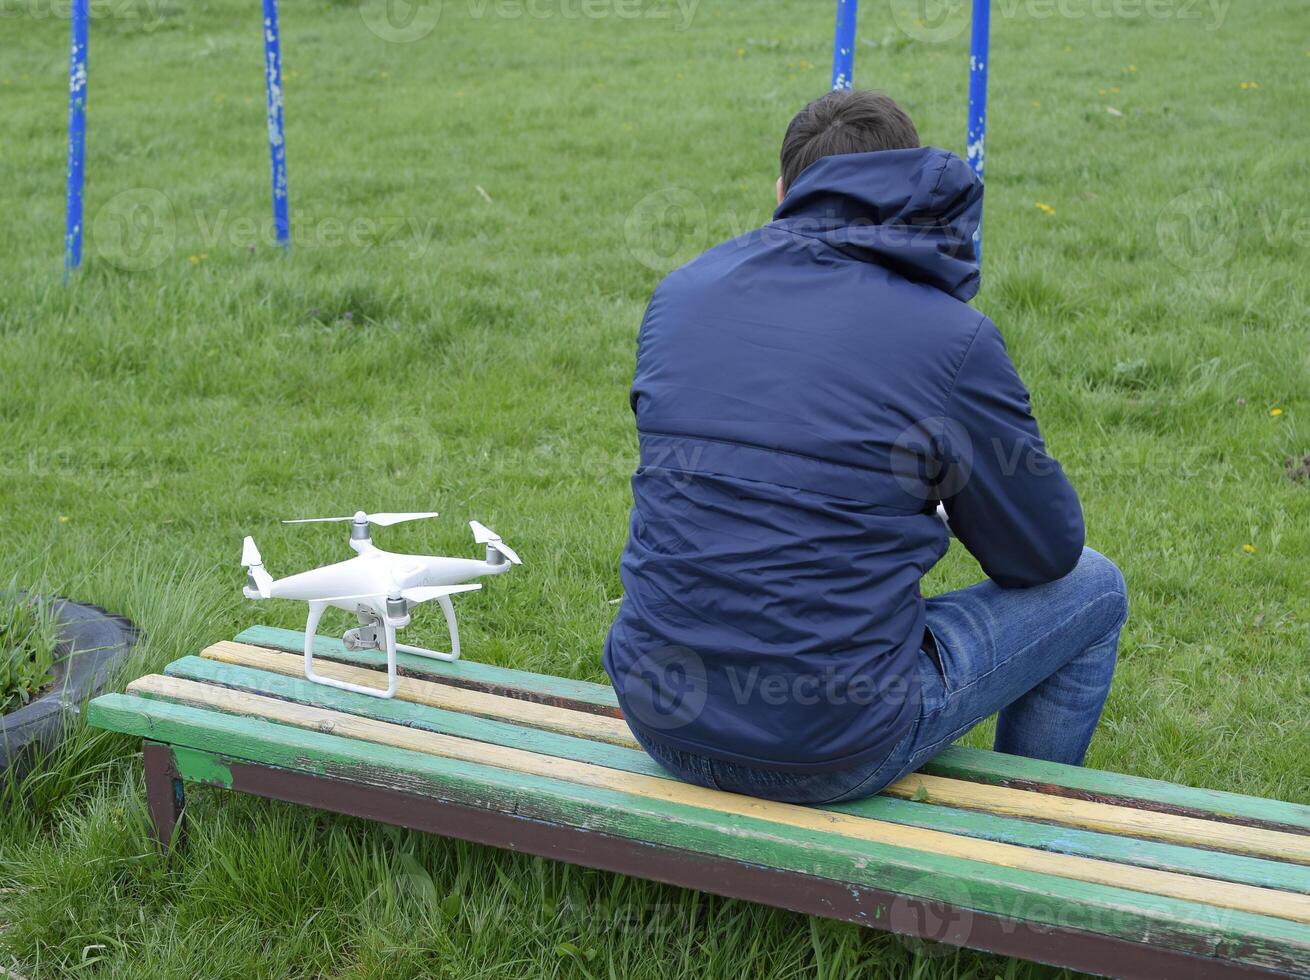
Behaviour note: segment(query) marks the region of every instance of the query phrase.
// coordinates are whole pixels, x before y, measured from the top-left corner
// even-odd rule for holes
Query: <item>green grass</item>
[[[53,680],[58,629],[49,601],[41,595],[20,591],[15,580],[6,590],[0,590],[0,717],[25,705]]]
[[[460,603],[468,655],[497,664],[600,680],[599,648],[612,614],[636,446],[626,400],[636,328],[648,293],[671,264],[769,217],[779,135],[793,111],[826,88],[831,3],[706,0],[680,18],[497,17],[495,5],[448,2],[434,31],[414,43],[384,43],[350,2],[287,2],[282,12],[291,198],[298,244],[288,257],[269,247],[258,5],[231,0],[110,4],[92,25],[86,266],[69,289],[60,284],[67,22],[38,3],[6,8],[0,79],[6,122],[0,165],[0,510],[5,516],[2,580],[37,582],[133,616],[147,635],[126,673],[142,673],[256,621],[297,627],[300,609],[241,600],[240,536],[253,532],[272,571],[283,574],[343,555],[339,529],[281,527],[276,519],[376,509],[439,508],[443,520],[387,530],[385,546],[472,554],[465,521],[474,517],[503,533],[528,564]],[[1310,10],[1290,0],[1231,5],[1221,18],[1063,17],[996,0],[985,275],[977,306],[998,322],[1031,389],[1048,440],[1083,495],[1091,544],[1121,563],[1133,606],[1115,687],[1088,763],[1121,771],[1310,803],[1310,486],[1289,478],[1286,460],[1310,453],[1309,133]],[[792,976],[1033,977],[1052,972],[983,955],[914,947],[875,933],[214,792],[194,793],[192,851],[167,869],[150,852],[132,742],[74,725],[67,749],[7,794],[0,822],[0,962],[35,976]],[[966,34],[933,44],[900,33],[885,3],[865,3],[856,78],[902,99],[928,141],[962,150]],[[925,586],[938,591],[975,581],[978,567],[955,548]]]

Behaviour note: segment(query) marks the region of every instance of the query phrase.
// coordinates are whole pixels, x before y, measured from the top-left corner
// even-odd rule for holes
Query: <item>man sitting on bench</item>
[[[774,222],[714,248],[667,276],[655,291],[641,326],[631,401],[641,442],[629,536],[620,567],[625,596],[606,643],[604,663],[634,734],[656,761],[687,782],[781,801],[822,804],[869,796],[914,769],[997,711],[996,751],[1080,765],[1109,690],[1127,607],[1124,580],[1113,562],[1086,547],[1078,497],[1045,446],[997,326],[968,305],[980,283],[974,241],[984,189],[967,164],[944,150],[921,146],[913,123],[891,99],[872,92],[836,91],[810,104],[793,119],[783,141]],[[967,589],[924,600],[919,580],[946,552],[949,531],[934,514],[941,502],[957,539],[974,555],[989,579]]]

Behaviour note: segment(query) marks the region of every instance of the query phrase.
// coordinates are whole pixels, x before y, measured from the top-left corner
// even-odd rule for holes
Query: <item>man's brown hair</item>
[[[833,91],[810,103],[795,116],[787,128],[780,152],[782,185],[787,190],[807,167],[826,156],[894,149],[917,148],[920,144],[917,130],[908,115],[889,97],[879,92],[849,89]]]

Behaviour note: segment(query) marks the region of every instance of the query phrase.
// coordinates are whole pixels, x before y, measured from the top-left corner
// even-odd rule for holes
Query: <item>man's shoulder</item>
[[[732,238],[722,241],[697,255],[669,272],[660,283],[660,287],[670,284],[676,285],[679,281],[712,279],[720,275],[726,267],[747,257],[759,255],[769,245],[763,233],[766,228],[754,228]]]

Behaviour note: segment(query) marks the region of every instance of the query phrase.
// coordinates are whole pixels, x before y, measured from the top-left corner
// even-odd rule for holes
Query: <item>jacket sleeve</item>
[[[1005,588],[1031,587],[1049,582],[1068,574],[1079,560],[1084,542],[1084,524],[1080,501],[1057,461],[1048,455],[1030,406],[1030,396],[1010,359],[997,327],[984,317],[964,357],[947,400],[944,419],[949,458],[941,461],[946,480],[940,489],[952,530],[994,582]]]

